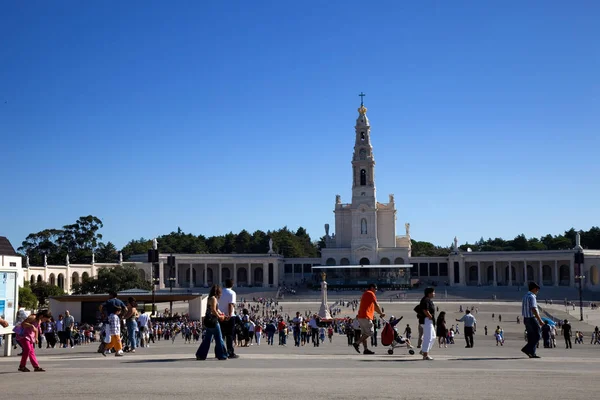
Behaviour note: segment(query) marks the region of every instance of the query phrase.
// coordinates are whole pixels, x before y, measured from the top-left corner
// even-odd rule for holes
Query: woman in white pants
[[[434,360],[428,355],[435,341],[436,337],[434,321],[435,319],[435,306],[432,300],[435,295],[435,289],[431,287],[425,289],[424,294],[425,295],[422,299],[418,307],[420,312],[418,313],[419,323],[423,328],[423,340],[421,352],[423,356],[423,360]]]

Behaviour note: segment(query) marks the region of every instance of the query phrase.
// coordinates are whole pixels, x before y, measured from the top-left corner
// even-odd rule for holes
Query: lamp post
[[[153,239],[152,249],[148,251],[148,262],[151,263],[151,273],[152,295],[152,315],[154,316],[156,311],[155,296],[155,290],[156,284],[160,283],[159,277],[156,277],[155,271],[159,261],[158,243],[156,239]]]
[[[170,289],[170,294],[172,294],[173,284],[176,279],[173,275],[174,268],[172,267],[170,267],[169,281]],[[172,312],[173,306],[173,302],[171,298],[170,303],[170,316],[174,315],[173,314]]]
[[[584,321],[583,307],[583,303],[582,294],[583,293],[582,288],[582,282],[585,278],[585,276],[580,275],[577,275],[576,277],[575,275],[575,279],[579,280],[578,291],[579,289],[580,317],[580,321]]]

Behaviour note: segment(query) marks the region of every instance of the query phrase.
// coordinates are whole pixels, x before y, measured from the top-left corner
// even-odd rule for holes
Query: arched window
[[[362,142],[364,142],[366,138],[365,133],[366,132],[361,132],[360,134],[360,138]]]
[[[361,149],[359,152],[359,159],[362,160],[366,160],[366,151],[365,149]]]
[[[332,266],[336,265],[336,262],[334,258],[328,258],[326,261],[326,265],[328,266]]]
[[[366,171],[365,169],[361,169],[360,174],[360,184],[361,186],[365,186],[366,184]]]
[[[84,282],[89,279],[89,274],[87,272],[83,272],[82,275],[82,281]]]
[[[73,272],[72,277],[72,281],[71,283],[72,285],[80,283],[79,282],[79,274],[77,272]]]
[[[367,258],[361,258],[359,264],[362,265],[370,265],[370,260]]]
[[[49,284],[53,286],[56,286],[56,279],[54,274],[52,274],[54,273],[50,274],[49,280]]]
[[[57,278],[57,286],[62,289],[64,290],[65,285],[64,276],[63,274],[59,274]]]
[[[394,260],[394,264],[397,265],[401,265],[405,264],[404,259],[400,257],[398,257]]]
[[[390,265],[390,259],[386,257],[385,257],[381,259],[380,262],[381,265]]]
[[[350,265],[350,263],[349,259],[344,257],[340,261],[340,265]]]
[[[361,221],[361,234],[367,234],[367,222],[365,218],[362,218]]]
[[[30,278],[30,283],[32,286],[35,282],[35,277],[33,274]]]

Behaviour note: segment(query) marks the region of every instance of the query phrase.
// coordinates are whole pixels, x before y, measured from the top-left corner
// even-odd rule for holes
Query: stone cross
[[[363,104],[364,96],[366,96],[366,93],[365,95],[362,91],[359,95],[360,98],[361,96],[361,106],[365,105]]]
[[[157,250],[158,248],[158,243],[156,238],[154,238],[152,242],[153,244],[152,246],[153,250]]]
[[[122,252],[119,252],[119,265],[122,265],[123,263],[123,257]]]

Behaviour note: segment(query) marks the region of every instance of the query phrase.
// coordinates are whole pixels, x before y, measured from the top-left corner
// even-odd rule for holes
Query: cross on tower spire
[[[366,96],[366,94],[364,94],[361,90],[361,94],[360,92],[359,97],[361,97],[361,106],[365,105],[363,104],[364,96]]]

